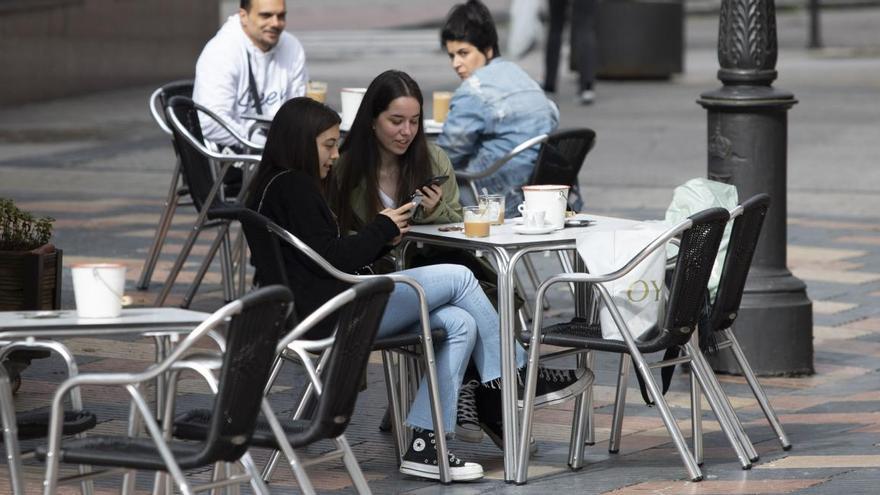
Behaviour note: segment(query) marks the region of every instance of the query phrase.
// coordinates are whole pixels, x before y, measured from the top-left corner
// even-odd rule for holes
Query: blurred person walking
[[[556,93],[558,70],[562,40],[562,36],[567,18],[570,18],[570,47],[575,68],[579,74],[579,100],[581,104],[591,104],[595,98],[594,84],[597,61],[597,40],[595,27],[597,8],[597,0],[548,0],[549,16],[549,28],[545,54],[545,65],[544,90],[550,93]]]

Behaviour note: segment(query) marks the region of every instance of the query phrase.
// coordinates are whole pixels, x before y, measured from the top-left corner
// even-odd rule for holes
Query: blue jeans
[[[458,392],[468,363],[472,357],[483,383],[500,377],[500,340],[498,315],[470,270],[460,265],[443,264],[426,266],[405,270],[399,273],[413,278],[423,287],[426,294],[431,327],[445,329],[447,333],[446,341],[435,343],[435,356],[444,425],[448,433],[455,428]],[[420,332],[418,297],[409,285],[397,284],[390,297],[378,331],[378,337]],[[407,419],[408,426],[434,430],[426,379],[423,378]],[[518,368],[525,365],[526,354],[523,348],[517,344],[516,359]]]

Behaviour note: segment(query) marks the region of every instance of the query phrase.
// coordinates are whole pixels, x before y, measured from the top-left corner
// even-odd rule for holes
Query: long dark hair
[[[373,125],[379,114],[387,110],[392,101],[400,97],[413,97],[418,101],[421,112],[416,133],[406,152],[398,158],[400,169],[396,202],[401,205],[408,200],[410,195],[419,185],[432,176],[432,168],[423,127],[424,112],[423,95],[417,83],[407,73],[396,70],[389,70],[377,76],[368,87],[350,130],[340,149],[341,155],[336,181],[337,187],[331,189],[330,199],[343,231],[356,230],[359,226],[354,210],[356,206],[371,211],[380,205],[378,181],[378,172],[380,161],[379,143],[375,135]],[[353,205],[351,201],[352,191],[363,182],[367,185],[364,205]]]
[[[460,41],[467,42],[473,45],[489,59],[501,56],[498,41],[496,26],[489,10],[480,0],[470,0],[465,3],[453,6],[448,13],[440,34],[441,46],[445,51],[447,41]],[[491,47],[493,52],[490,58],[488,51]]]
[[[341,120],[337,113],[325,105],[306,97],[297,97],[288,101],[281,106],[271,123],[258,171],[252,182],[248,204],[252,206],[259,203],[267,183],[278,173],[285,170],[300,170],[313,179],[316,185],[326,196],[328,180],[320,180],[319,163],[316,139],[323,132],[335,125],[339,125]]]

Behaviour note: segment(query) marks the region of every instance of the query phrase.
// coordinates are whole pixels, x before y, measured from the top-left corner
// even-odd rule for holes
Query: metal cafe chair
[[[20,453],[19,441],[46,437],[49,433],[50,415],[43,411],[30,411],[16,414],[12,401],[12,391],[7,380],[5,369],[0,369],[0,395],[3,399],[0,408],[2,416],[3,435],[0,439],[6,450],[7,465],[10,472],[11,494],[22,495],[26,492],[21,470],[21,460],[34,456],[32,452]],[[83,433],[94,428],[98,422],[96,416],[84,408],[81,394],[78,389],[71,392],[71,403],[72,409],[63,411],[61,428],[64,435],[76,435],[81,438]],[[68,348],[59,342],[29,341],[3,343],[3,351],[0,355],[0,359],[17,349],[42,349],[60,354],[67,365],[69,377],[77,376],[78,369],[73,355]],[[90,494],[94,491],[91,482],[84,481],[81,488],[83,494]],[[89,471],[87,467],[80,465],[80,473],[84,474]]]
[[[250,293],[220,308],[189,334],[166,359],[138,373],[94,373],[77,375],[64,381],[55,393],[53,398],[48,446],[37,448],[36,457],[46,462],[44,495],[55,495],[59,483],[139,470],[168,472],[184,495],[247,481],[256,493],[269,494],[247,450],[262,406],[263,390],[269,377],[276,346],[286,327],[285,323],[292,304],[292,295],[287,287],[269,286]],[[227,328],[225,350],[207,435],[203,440],[195,442],[167,441],[142,391],[144,384],[167,372],[183,360],[194,344],[214,330],[223,326]],[[86,385],[122,386],[131,398],[132,404],[131,422],[140,421],[146,426],[147,437],[105,435],[61,441],[61,423],[64,398],[75,389]],[[240,462],[246,470],[244,474],[194,487],[185,478],[184,471],[212,465],[218,462]],[[60,463],[86,464],[116,469],[59,479]]]
[[[730,349],[761,409],[784,450],[790,450],[791,444],[778,418],[736,338],[732,326],[737,318],[748,273],[770,202],[769,195],[762,193],[747,199],[731,211],[732,228],[728,247],[723,264],[717,293],[708,317],[708,326],[705,330],[720,336],[721,340],[712,345],[712,352]],[[728,411],[751,461],[756,462],[759,457],[749,441],[727,396],[719,385],[720,397]],[[702,460],[702,441],[698,438],[701,432],[700,424],[702,419],[701,408],[697,390],[691,389],[692,421],[695,426],[695,455],[698,460]],[[613,452],[618,448],[622,422],[614,422],[611,435]],[[618,393],[618,400],[625,401],[625,395]],[[619,403],[614,407],[622,410],[623,404]]]
[[[165,200],[160,218],[137,283],[137,288],[141,290],[148,289],[151,278],[163,246],[175,212],[178,206],[182,204],[181,199],[188,196],[189,192],[181,175],[180,159],[175,150],[175,164],[170,185]],[[173,133],[167,120],[164,109],[169,100],[175,96],[181,96],[192,97],[193,89],[193,80],[180,80],[163,85],[152,93],[149,99],[149,109],[153,118],[161,130],[173,140]]]
[[[155,303],[156,306],[162,306],[170,292],[201,231],[211,228],[218,229],[214,239],[183,299],[181,307],[188,307],[219,248],[221,252],[221,271],[223,279],[224,298],[231,301],[236,293],[243,291],[244,251],[240,246],[238,254],[239,287],[236,291],[232,243],[230,232],[231,223],[226,220],[208,220],[209,210],[243,204],[247,191],[247,182],[254,167],[259,164],[260,156],[253,155],[222,154],[210,150],[204,143],[199,114],[215,120],[233,135],[233,130],[211,111],[183,96],[172,97],[166,107],[166,116],[174,137],[173,142],[188,189],[198,215]],[[235,198],[224,198],[223,179],[232,167],[243,167],[244,175],[242,187]],[[248,146],[256,144],[248,142],[239,136]],[[214,164],[220,165],[219,172]]]
[[[737,318],[749,270],[770,202],[770,195],[760,193],[746,200],[730,212],[733,223],[730,240],[719,283],[718,290],[709,315],[709,330],[722,338],[713,347],[719,351],[726,349],[730,350],[767,420],[777,437],[783,450],[790,450],[791,444],[778,418],[736,338],[732,327]],[[751,460],[755,461],[758,457],[756,453]],[[695,414],[694,419],[701,417]]]
[[[527,446],[532,433],[533,407],[541,343],[571,349],[562,353],[596,350],[630,355],[636,365],[636,369],[654,402],[692,481],[700,481],[703,476],[651,372],[653,368],[689,362],[712,407],[723,430],[744,466],[750,466],[749,460],[717,392],[717,383],[703,356],[689,341],[697,326],[705,299],[705,292],[711,270],[729,214],[724,208],[711,208],[697,213],[669,229],[644,248],[620,269],[608,274],[573,273],[555,275],[547,279],[539,286],[536,297],[536,313],[532,332],[523,333],[530,341],[530,352],[522,419],[521,446],[517,456],[516,482],[521,484],[527,481],[529,457]],[[630,271],[655,250],[662,249],[674,237],[680,237],[680,249],[675,266],[663,323],[638,340],[634,338],[608,291],[602,283],[618,278]],[[540,304],[549,288],[556,283],[589,283],[593,295],[605,305],[622,335],[623,341],[602,339],[600,328],[578,320],[543,328],[543,309]],[[583,426],[579,420],[583,413],[575,410],[569,459],[572,469],[581,468],[583,460]],[[677,346],[685,351],[684,357],[649,364],[643,355],[667,349]],[[625,374],[619,375],[618,392],[626,389]],[[622,420],[623,410],[615,408],[614,421]]]
[[[395,356],[420,361],[427,379],[437,442],[438,462],[441,483],[451,482],[437,380],[433,343],[445,340],[446,332],[442,329],[431,329],[425,295],[422,287],[412,278],[393,273],[386,275],[395,282],[408,285],[417,293],[420,303],[421,333],[392,336],[375,340],[371,349],[381,351],[388,398],[390,404],[392,427],[398,459],[405,453],[407,444],[404,418],[411,380],[400,380],[401,371],[395,365]],[[338,270],[298,238],[257,212],[244,208],[230,208],[212,211],[212,216],[237,221],[241,224],[262,284],[288,284],[281,253],[281,245],[288,245],[308,258],[334,278],[353,284],[376,277],[376,275],[351,275]],[[279,454],[276,450],[263,472],[264,479],[269,480],[277,462]],[[302,414],[311,391],[307,390],[302,402],[295,413],[295,418]],[[299,356],[294,352],[286,352],[282,354],[285,359],[299,361]],[[280,370],[281,362],[277,362],[273,376]]]
[[[572,128],[536,136],[525,141],[497,160],[485,170],[477,172],[456,171],[456,179],[465,182],[476,198],[480,196],[476,182],[496,173],[510,160],[535,146],[540,145],[539,151],[532,174],[526,185],[558,184],[571,186],[574,193],[579,194],[578,177],[587,155],[595,145],[596,132],[588,128]],[[524,261],[525,269],[533,287],[537,287],[538,283],[537,271],[528,256]],[[558,256],[563,269],[569,272],[573,271],[570,258],[564,252],[559,252]]]
[[[365,373],[373,343],[389,296],[395,285],[388,277],[380,277],[358,283],[332,299],[310,314],[278,343],[276,350],[279,355],[286,352],[319,322],[332,315],[336,315],[335,332],[321,347],[307,347],[312,351],[326,350],[317,368],[301,347],[298,351],[307,370],[311,386],[318,397],[314,412],[310,419],[278,420],[267,400],[263,400],[262,416],[258,422],[250,446],[279,450],[284,453],[303,492],[307,494],[316,493],[304,468],[322,462],[341,458],[359,494],[371,493],[361,470],[344,434],[352,416],[362,379]],[[209,410],[192,410],[179,417],[174,421],[174,437],[199,441],[206,437],[212,416]],[[321,440],[332,440],[336,445],[336,449],[303,462],[295,451]]]

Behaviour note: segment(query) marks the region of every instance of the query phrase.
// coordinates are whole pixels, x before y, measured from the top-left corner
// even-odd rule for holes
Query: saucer
[[[432,119],[424,119],[423,123],[424,125],[425,132],[429,134],[440,134],[442,131],[444,123],[442,122],[437,122]]]
[[[532,235],[546,234],[557,230],[554,226],[550,225],[546,225],[541,227],[528,227],[521,225],[514,225],[513,228],[514,232],[519,233],[517,234]]]

